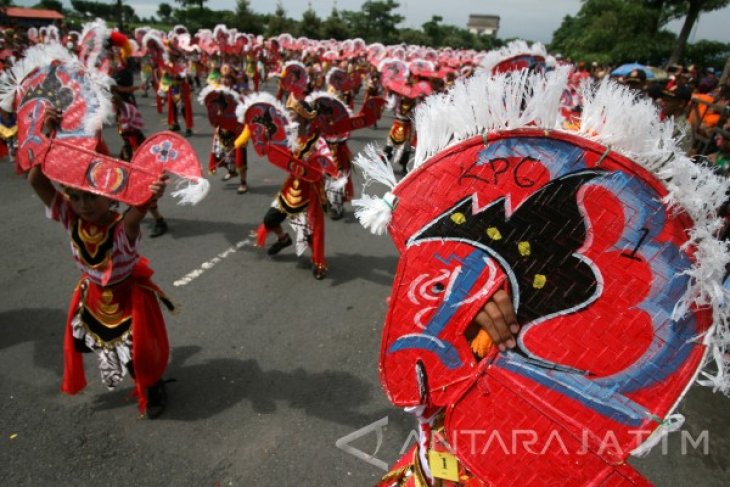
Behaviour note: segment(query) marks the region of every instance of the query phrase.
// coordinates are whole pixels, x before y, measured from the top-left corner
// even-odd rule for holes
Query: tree
[[[667,0],[667,3],[671,3],[672,10],[669,11],[670,18],[680,18],[684,13],[685,17],[684,22],[668,64],[673,64],[682,61],[684,57],[688,39],[691,32],[699,17],[702,12],[710,12],[722,8],[730,4],[730,0]]]
[[[322,38],[332,38],[338,40],[344,40],[351,36],[348,28],[340,14],[336,8],[333,8],[330,15],[322,24],[321,28]]]
[[[251,10],[249,0],[237,0],[235,15],[236,25],[239,30],[243,32],[258,35],[264,33],[263,25],[264,23],[261,17]]]
[[[608,64],[636,61],[657,64],[668,57],[675,39],[674,34],[665,30],[652,31],[651,27],[657,22],[657,11],[645,2],[632,0],[584,0],[578,13],[574,16],[566,16],[561,25],[554,33],[551,49],[573,59],[598,62]]]
[[[63,3],[59,0],[41,0],[31,8],[44,9],[53,10],[59,12],[63,12]]]
[[[267,36],[273,36],[290,31],[293,23],[286,15],[286,12],[280,0],[279,0],[274,15],[270,17],[267,27]]]
[[[197,6],[201,11],[204,7],[204,4],[209,0],[175,0],[175,2],[186,8],[192,7],[193,6]]]
[[[234,25],[236,21],[235,12],[228,10],[213,10],[206,8],[191,7],[193,8],[175,9],[173,15],[176,21],[186,26],[192,33],[202,28],[212,29],[218,24]]]
[[[347,24],[352,35],[362,38],[369,42],[381,42],[387,44],[394,42],[398,39],[397,25],[403,21],[404,17],[392,11],[400,7],[399,3],[394,0],[383,0],[379,1],[369,0],[362,5],[361,11],[357,12],[351,11],[343,11],[342,16]]]
[[[416,45],[428,45],[431,41],[430,37],[421,30],[417,29],[409,28],[404,28],[399,30],[399,41],[407,44]]]
[[[117,7],[113,4],[109,4],[93,1],[75,0],[71,0],[72,8],[83,17],[90,18],[115,18],[117,15]]]
[[[123,32],[124,31],[125,17],[125,13],[124,6],[122,0],[116,0],[116,9],[117,25],[119,30]]]
[[[434,46],[441,46],[444,35],[444,31],[443,26],[439,23],[443,21],[443,17],[438,15],[433,15],[431,19],[422,25],[423,32],[429,37],[429,45]]]
[[[160,18],[162,22],[168,23],[170,22],[173,10],[169,4],[165,3],[160,3],[158,7],[157,14]]]
[[[687,45],[685,53],[685,58],[687,62],[701,66],[719,68],[725,64],[730,55],[730,43],[725,43],[716,41],[702,40],[696,43]]]
[[[310,1],[308,7],[303,13],[301,22],[298,29],[300,35],[310,38],[320,38],[321,34],[322,21],[313,9]]]

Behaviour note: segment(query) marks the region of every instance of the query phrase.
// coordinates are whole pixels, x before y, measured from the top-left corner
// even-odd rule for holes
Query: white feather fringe
[[[221,85],[208,85],[201,91],[197,99],[199,103],[205,105],[204,101],[207,96],[212,92],[220,92],[225,93],[233,97],[237,102],[241,102],[243,98],[240,93],[233,90],[228,87]]]
[[[680,429],[685,421],[685,417],[681,414],[677,413],[667,417],[659,426],[644,442],[631,452],[631,455],[637,457],[641,457],[645,456],[658,444],[667,436],[671,433]]]
[[[706,361],[714,363],[712,370],[705,370],[698,382],[730,396],[730,291],[721,284],[730,256],[728,245],[714,238],[724,222],[716,214],[730,192],[730,181],[691,161],[676,143],[673,121],[660,122],[658,110],[651,100],[637,98],[628,88],[605,80],[600,85],[583,87],[584,103],[579,131],[571,133],[599,143],[633,160],[660,180],[668,192],[664,202],[671,210],[685,212],[695,223],[686,245],[694,249],[694,264],[686,273],[690,278],[688,289],[675,308],[674,318],[678,319],[694,307],[713,306],[713,328],[703,339],[709,350]],[[568,69],[560,67],[546,74],[522,72],[491,76],[487,72],[456,83],[448,93],[431,96],[416,110],[416,132],[420,134],[415,159],[415,168],[442,151],[470,137],[495,131],[534,128],[563,131],[560,98],[567,85]],[[362,198],[353,202],[360,222],[375,233],[384,233],[392,214],[392,206],[381,200],[364,194]],[[365,188],[374,181],[383,182],[393,193],[397,182],[376,148],[370,146],[353,161],[365,174]],[[412,177],[418,171],[413,171],[406,178]]]
[[[417,133],[429,135],[419,139],[415,154],[414,168],[418,167],[429,158],[455,144],[480,133],[524,127],[533,124],[542,128],[556,129],[561,121],[560,110],[560,100],[570,72],[567,66],[545,74],[531,74],[526,71],[489,77],[478,76],[456,83],[449,92],[428,97],[416,108],[415,119]]]
[[[156,30],[149,30],[144,36],[142,40],[142,44],[141,48],[149,52],[149,44],[153,43],[156,47],[162,54],[162,58],[166,63],[169,59],[169,56],[162,39],[162,33]]]
[[[492,50],[482,57],[479,69],[491,74],[493,69],[501,62],[516,56],[523,55],[527,55],[540,56],[548,60],[549,56],[544,45],[538,42],[534,43],[530,46],[523,40],[516,40],[497,50]]]
[[[7,74],[0,85],[0,107],[7,111],[14,111],[14,102],[23,81],[31,72],[40,67],[47,66],[51,61],[56,60],[63,62],[72,62],[77,58],[64,47],[59,44],[38,44],[26,50],[23,58],[19,59],[13,66],[11,70],[5,72]]]
[[[80,40],[84,39],[87,34],[93,31],[96,45],[103,46],[95,53],[91,53],[87,59],[81,61],[89,68],[96,68],[99,58],[106,49],[105,44],[106,40],[111,36],[111,31],[107,26],[105,21],[97,17],[93,22],[88,22],[84,24],[81,35]]]
[[[36,45],[26,50],[25,57],[18,61],[0,80],[0,107],[7,111],[15,111],[15,100],[25,78],[37,68],[47,66],[54,60],[67,65],[72,69],[77,69],[83,71],[94,100],[87,100],[94,111],[90,112],[84,122],[84,132],[89,133],[94,133],[102,128],[103,124],[109,121],[113,113],[111,98],[110,87],[114,83],[112,79],[92,66],[84,66],[78,58],[64,47],[57,43]],[[89,96],[86,92],[83,96]]]
[[[383,153],[371,144],[366,147],[363,153],[358,154],[353,162],[362,172],[365,181],[364,189],[375,182],[385,185],[390,190],[382,198],[374,197],[364,193],[361,198],[353,200],[352,204],[355,209],[355,215],[363,226],[376,235],[384,234],[390,221],[397,202],[392,192],[397,185],[397,181],[392,166]]]
[[[286,118],[286,126],[287,146],[291,149],[295,147],[297,136],[298,124],[292,118],[288,111],[282,103],[269,93],[261,91],[261,92],[244,97],[242,103],[237,106],[236,111],[237,118],[240,123],[244,123],[246,111],[253,105],[257,103],[266,103],[271,105]]]
[[[396,106],[398,101],[398,97],[395,94],[391,93],[387,96],[387,101],[384,109],[385,111],[389,111],[394,110]]]
[[[201,177],[196,180],[182,179],[179,180],[176,185],[176,190],[170,194],[175,198],[179,198],[178,204],[183,205],[188,204],[195,205],[204,199],[208,193],[210,188],[210,184],[208,180]]]
[[[310,104],[314,104],[318,98],[326,98],[335,100],[341,103],[346,110],[349,117],[353,117],[353,113],[349,107],[344,101],[334,94],[325,91],[319,90],[313,92],[306,97],[305,101]]]
[[[336,179],[328,179],[326,182],[327,189],[334,191],[343,191],[349,179],[349,173],[347,173]]]
[[[361,198],[353,200],[352,204],[355,209],[355,215],[362,225],[376,235],[383,235],[387,231],[387,227],[392,219],[392,213],[395,208],[396,201],[395,197],[392,193],[388,192],[381,198],[373,197],[364,193]]]

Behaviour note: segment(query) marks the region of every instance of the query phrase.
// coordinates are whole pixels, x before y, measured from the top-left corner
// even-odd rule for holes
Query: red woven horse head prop
[[[293,120],[289,112],[281,103],[268,93],[261,93],[244,98],[244,103],[237,108],[238,119],[244,126],[244,137],[247,143],[249,139],[257,153],[261,156],[266,155],[272,164],[307,181],[318,181],[326,171],[336,175],[337,167],[329,156],[320,154],[316,151],[306,160],[302,160],[294,156],[299,143],[297,135],[298,126]],[[325,143],[323,149],[327,147]]]
[[[310,94],[306,99],[316,110],[320,128],[323,134],[334,136],[346,134],[355,130],[371,126],[379,120],[386,102],[382,97],[370,97],[362,107],[358,115],[354,115],[343,101],[329,93],[320,91]]]
[[[3,105],[10,105],[17,111],[19,142],[16,164],[20,173],[40,164],[47,177],[61,184],[102,195],[133,205],[144,204],[150,197],[149,186],[164,172],[176,175],[191,182],[188,187],[172,194],[181,197],[181,202],[195,203],[207,194],[208,183],[201,176],[200,166],[195,151],[185,139],[169,132],[152,135],[140,146],[130,163],[97,152],[102,125],[112,114],[109,87],[111,80],[91,67],[86,67],[76,58],[53,47],[39,47],[37,52],[31,51],[24,61],[15,67],[11,78],[6,78],[8,84],[2,87],[2,92],[9,94],[2,101]],[[42,129],[47,110],[52,107],[60,111],[62,117],[54,138],[48,138]]]
[[[236,109],[242,101],[242,97],[238,93],[231,89],[221,85],[210,85],[202,90],[197,100],[206,107],[208,119],[213,127],[219,127],[232,132],[240,132],[242,126],[237,118]]]
[[[719,277],[728,258],[727,247],[714,240],[715,208],[722,202],[729,183],[694,165],[679,151],[650,102],[636,101],[624,88],[606,83],[586,96],[582,126],[578,134],[545,129],[560,126],[560,97],[567,81],[566,69],[549,74],[482,76],[465,82],[450,94],[433,97],[417,115],[419,139],[416,169],[398,184],[373,148],[356,160],[368,179],[380,181],[391,188],[383,200],[367,197],[354,203],[362,223],[377,233],[388,230],[401,254],[383,332],[380,364],[382,384],[394,405],[444,407],[445,436],[458,460],[488,485],[582,485],[611,478],[611,486],[643,481],[623,463],[632,451],[642,451],[677,419],[671,414],[713,348],[715,356],[728,348],[721,334],[712,334],[712,323],[727,323]],[[484,356],[475,355],[471,346],[471,324],[479,310],[500,289],[508,290],[520,327],[516,349],[501,353],[494,347]],[[535,443],[511,445],[507,452],[489,433],[510,440],[515,429],[530,431]],[[727,390],[726,363],[711,383]],[[469,435],[476,430],[484,434],[471,442]],[[519,100],[519,107],[509,107],[509,100]],[[521,468],[528,457],[530,468]],[[603,443],[610,434],[610,448]]]

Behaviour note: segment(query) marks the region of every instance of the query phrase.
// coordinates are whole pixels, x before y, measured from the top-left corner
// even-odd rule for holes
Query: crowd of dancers
[[[341,220],[347,204],[353,202],[362,223],[379,234],[387,230],[392,214],[404,220],[393,192],[380,199],[365,196],[354,202],[353,157],[347,143],[353,131],[376,126],[385,110],[393,110],[393,121],[382,149],[370,148],[359,162],[366,180],[378,180],[395,191],[396,179],[384,169],[392,166],[407,174],[435,154],[446,153],[449,145],[488,130],[489,125],[470,127],[472,110],[464,100],[487,104],[495,128],[534,131],[550,111],[548,100],[553,98],[560,122],[548,128],[578,132],[585,121],[583,106],[590,75],[582,64],[575,65],[550,57],[544,46],[517,41],[491,52],[366,44],[363,40],[325,41],[281,35],[267,39],[221,25],[193,33],[178,25],[168,32],[143,27],[127,34],[110,29],[99,19],[86,25],[82,32],[60,32],[54,27],[24,32],[5,30],[0,40],[6,52],[0,82],[0,135],[5,153],[13,158],[45,205],[49,218],[61,223],[69,234],[73,258],[83,274],[73,295],[66,328],[63,391],[74,394],[86,385],[80,354],[92,352],[97,356],[103,383],[112,390],[126,374],[134,377],[140,412],[153,419],[163,412],[166,402],[164,374],[170,349],[159,304],[173,305],[151,279],[152,271],[138,251],[141,221],[149,211],[155,220],[152,238],[166,233],[167,225],[157,206],[171,173],[189,181],[187,186],[172,193],[184,203],[198,203],[209,189],[203,173],[238,181],[237,194],[249,191],[248,164],[250,149],[283,171],[284,181],[254,234],[260,248],[274,234],[266,252],[272,256],[293,245],[299,255],[310,250],[313,278],[326,279],[325,220]],[[477,359],[517,348],[519,327],[513,302],[502,289],[476,315],[468,346]],[[424,403],[416,409],[421,437],[416,448],[382,481],[382,485],[419,485],[418,477],[433,485],[426,452],[437,449],[433,432],[442,427],[443,410]],[[214,131],[210,151],[203,165],[185,138],[194,134],[193,105],[200,102]],[[136,100],[140,97],[154,97],[157,112],[166,119],[169,131],[148,135]],[[467,211],[458,211],[428,231],[449,229],[463,242]],[[115,123],[123,144],[119,155],[112,156],[101,134],[105,123]],[[484,485],[461,464],[455,485]],[[605,88],[611,94],[643,108],[629,88]],[[489,239],[490,245],[504,238],[498,229],[489,225],[474,240]],[[671,85],[657,95],[661,100],[684,98],[684,92]],[[531,289],[554,285],[541,272],[530,276]],[[515,241],[520,260],[529,258],[533,250],[529,241]],[[452,283],[432,291],[450,300]],[[520,164],[538,164],[537,156],[521,154]],[[491,90],[486,102],[469,89]],[[128,210],[119,213],[116,201],[128,204]],[[663,103],[664,115],[672,116],[670,103]],[[464,114],[451,108],[460,99]],[[493,147],[484,134],[483,150]],[[596,167],[612,152],[609,146]],[[417,135],[416,125],[430,128]],[[605,136],[599,126],[592,135]],[[605,106],[605,118],[614,117]]]

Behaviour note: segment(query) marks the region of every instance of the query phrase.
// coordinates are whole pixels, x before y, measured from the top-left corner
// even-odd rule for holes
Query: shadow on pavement
[[[60,377],[62,373],[63,359],[62,355],[64,330],[67,316],[64,310],[50,308],[24,308],[15,310],[0,312],[0,350],[25,342],[34,342],[33,359],[35,365],[54,372]]]
[[[220,222],[174,218],[166,218],[169,228],[169,235],[161,238],[182,239],[204,235],[215,234],[221,234],[225,236],[226,240],[232,244],[236,243],[249,237],[249,233],[258,226],[258,222],[254,224],[241,222],[240,224],[227,222]],[[151,219],[148,223],[152,225]]]
[[[326,280],[331,280],[333,286],[337,286],[356,279],[363,279],[377,284],[381,284],[390,287],[392,284],[398,260],[398,256],[383,256],[377,257],[358,254],[348,254],[338,253],[331,256],[327,256],[329,271]]]
[[[172,362],[166,375],[177,380],[167,386],[169,402],[167,409],[161,419],[170,420],[193,421],[209,418],[245,400],[250,402],[254,411],[263,414],[274,414],[281,402],[292,408],[301,409],[308,415],[336,423],[359,428],[393,411],[389,409],[368,414],[357,411],[369,402],[373,391],[371,385],[348,373],[338,371],[310,372],[300,368],[289,371],[262,370],[256,360],[241,360],[228,358],[210,359],[198,364],[185,363],[202,349],[196,345],[174,348]]]

